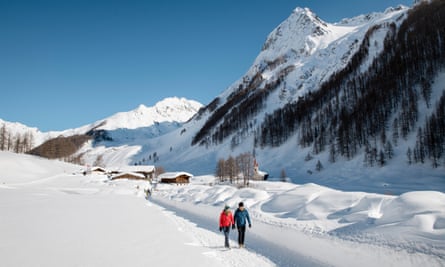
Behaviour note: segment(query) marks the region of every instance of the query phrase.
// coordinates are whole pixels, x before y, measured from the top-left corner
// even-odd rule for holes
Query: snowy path
[[[348,241],[330,236],[304,232],[258,218],[253,217],[253,227],[246,233],[246,245],[249,250],[260,254],[268,258],[278,266],[359,266],[363,267],[386,266],[445,266],[445,260],[433,255],[408,251],[398,248],[387,247],[376,244],[353,241]],[[154,195],[152,201],[174,212],[179,216],[193,221],[200,227],[213,231],[217,230],[217,218],[221,207],[170,200],[164,197]],[[237,233],[231,232],[232,243],[236,243]]]
[[[307,257],[293,250],[288,249],[282,243],[281,245],[274,242],[275,238],[268,239],[256,234],[252,234],[253,231],[248,230],[246,234],[246,242],[247,250],[256,252],[267,257],[279,266],[314,266],[329,266],[318,261]],[[217,232],[218,226],[218,217],[219,213],[217,208],[213,207],[199,206],[167,200],[162,198],[152,198],[151,201],[171,211],[175,212],[175,214],[183,218],[187,218],[192,220],[196,223],[198,227],[206,229],[210,231]],[[231,232],[231,247],[237,247],[237,241],[236,243],[237,234],[236,230]],[[222,233],[218,237],[218,242],[220,246],[224,242]],[[256,229],[260,229],[264,227],[264,225],[255,223],[254,228]],[[214,211],[213,216],[209,215]],[[262,230],[254,230],[258,232]]]
[[[184,218],[178,214],[155,204],[152,205],[163,211],[168,218],[175,223],[179,232],[186,233],[192,241],[185,244],[190,246],[202,248],[206,251],[201,254],[214,258],[224,266],[250,266],[254,267],[259,266],[275,266],[274,264],[262,256],[247,250],[237,248],[233,242],[231,244],[233,248],[229,250],[224,248],[221,235],[209,231],[198,226],[194,223]]]

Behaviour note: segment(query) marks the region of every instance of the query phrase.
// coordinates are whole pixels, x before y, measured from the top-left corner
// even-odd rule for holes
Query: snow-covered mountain
[[[250,108],[244,119],[256,121],[258,126],[265,119],[265,115],[273,112],[289,103],[297,102],[308,94],[318,90],[323,83],[331,79],[333,75],[342,71],[359,51],[364,40],[369,38],[367,42],[372,43],[366,57],[360,65],[360,71],[366,71],[375,58],[383,51],[385,37],[391,29],[390,24],[400,25],[404,20],[409,8],[401,6],[397,8],[389,8],[383,13],[375,13],[368,15],[363,15],[350,19],[345,19],[338,23],[332,24],[324,22],[308,9],[296,8],[287,20],[280,24],[268,37],[260,53],[246,74],[232,85],[215,100],[216,106],[208,105],[208,116],[203,118],[206,122],[194,139],[194,143],[209,143],[208,137],[218,132],[221,125],[225,128],[225,122],[231,122],[237,119],[238,110],[234,110],[237,106],[241,109]],[[227,127],[227,133],[223,133],[224,139],[238,131],[236,127]],[[229,112],[212,112],[216,110],[226,110]],[[218,140],[218,144],[226,140]],[[249,131],[252,136],[254,131]],[[215,143],[213,139],[209,141]]]
[[[179,102],[176,98],[158,103],[153,109],[142,106],[130,112],[116,114],[108,118],[83,127],[62,132],[64,136],[85,133],[93,135],[95,140],[82,147],[78,154],[89,164],[100,162],[107,166],[130,164],[153,164],[162,166],[169,171],[182,170],[197,174],[213,173],[218,160],[248,152],[254,155],[262,170],[267,170],[273,178],[285,173],[295,182],[315,182],[336,188],[341,183],[343,189],[353,190],[358,186],[368,185],[369,191],[398,193],[406,191],[405,181],[397,178],[425,177],[419,189],[433,189],[444,181],[444,152],[443,116],[445,75],[444,68],[445,34],[441,18],[444,12],[440,1],[421,1],[411,8],[405,7],[389,8],[383,12],[362,15],[335,23],[326,23],[307,8],[296,8],[287,19],[269,34],[262,49],[249,70],[205,107],[200,109],[200,105],[179,104],[180,108],[172,108],[170,101]],[[189,114],[178,118],[179,114]]]
[[[196,101],[175,97],[170,97],[158,102],[152,107],[147,107],[142,104],[137,108],[131,111],[117,113],[103,120],[96,122],[95,125],[99,125],[96,129],[110,130],[123,129],[135,129],[143,127],[149,127],[161,123],[183,123],[190,119],[202,106],[202,104]]]
[[[125,139],[125,141],[137,139],[139,143],[143,142],[143,138],[151,138],[175,130],[192,117],[203,106],[199,102],[176,97],[170,97],[158,102],[152,107],[147,107],[141,104],[138,108],[127,112],[119,112],[109,117],[81,127],[62,131],[58,131],[42,132],[38,129],[34,127],[29,127],[20,123],[0,120],[0,126],[5,132],[6,140],[10,136],[10,141],[15,143],[17,138],[29,137],[32,141],[31,147],[36,147],[47,141],[60,136],[68,137],[70,136],[88,134],[94,138],[107,137],[116,141],[115,144],[117,147],[119,139]]]
[[[148,140],[132,158],[137,161],[155,151],[160,160],[156,163],[168,169],[181,169],[197,174],[214,173],[218,160],[248,152],[254,154],[262,169],[268,171],[272,177],[279,177],[281,172],[285,172],[296,182],[313,181],[335,187],[340,183],[352,191],[358,183],[368,183],[370,190],[382,192],[389,184],[392,192],[404,192],[403,181],[394,177],[425,177],[422,189],[432,188],[443,180],[443,157],[434,151],[434,147],[443,147],[443,134],[433,138],[431,125],[439,125],[442,119],[431,115],[441,114],[442,102],[438,102],[442,95],[445,82],[445,73],[441,71],[444,62],[442,54],[445,34],[440,25],[440,19],[431,24],[421,18],[436,13],[432,18],[440,18],[444,11],[439,0],[420,3],[411,8],[406,7],[388,8],[385,12],[362,15],[333,24],[324,22],[308,9],[298,8],[268,36],[262,50],[247,73],[237,80],[180,129],[159,138]],[[414,51],[437,51],[437,55],[422,56]],[[424,146],[429,139],[438,141],[437,145]],[[425,33],[425,28],[437,33]],[[426,44],[432,44],[432,48],[426,48]]]

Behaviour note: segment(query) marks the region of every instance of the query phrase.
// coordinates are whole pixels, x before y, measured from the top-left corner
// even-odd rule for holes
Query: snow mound
[[[346,192],[337,190],[311,183],[299,185],[277,182],[251,182],[251,188],[243,188],[239,189],[230,185],[218,185],[214,186],[191,184],[193,185],[178,188],[170,185],[164,185],[160,187],[158,194],[163,197],[179,202],[187,202],[221,207],[226,204],[234,208],[242,201],[249,207],[259,220],[271,224],[280,225],[285,224],[298,229],[318,229],[317,231],[349,239],[363,239],[365,235],[380,237],[384,235],[389,235],[399,240],[401,237],[414,240],[422,240],[426,238],[433,240],[443,240],[445,233],[445,193],[433,191],[415,191],[396,196],[359,192]]]

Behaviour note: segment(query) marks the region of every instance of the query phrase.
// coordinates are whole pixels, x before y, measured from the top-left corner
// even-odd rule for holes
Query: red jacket
[[[229,227],[234,224],[234,220],[233,215],[231,211],[222,211],[221,215],[220,216],[220,227]]]

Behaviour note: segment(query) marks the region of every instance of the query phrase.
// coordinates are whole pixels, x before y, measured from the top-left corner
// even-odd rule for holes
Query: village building
[[[155,178],[155,173],[156,169],[155,166],[149,165],[127,165],[129,166],[124,166],[114,170],[110,172],[110,174],[113,178],[121,174],[126,174],[128,175],[126,176],[131,176],[127,174],[135,174],[143,175],[143,179],[147,179],[151,180]],[[137,179],[139,178],[134,178]]]
[[[97,166],[93,167],[90,170],[91,173],[96,174],[106,174],[107,172],[108,171],[104,168]]]
[[[171,183],[182,184],[186,184],[190,182],[190,178],[194,176],[193,175],[189,173],[185,172],[168,172],[166,173],[160,174],[158,177],[158,181],[160,181],[162,183]]]
[[[254,158],[254,173],[252,179],[255,180],[266,180],[268,179],[269,175],[268,173],[260,170],[258,162]]]
[[[119,179],[124,179],[141,180],[145,180],[147,179],[145,175],[140,173],[130,172],[121,172],[123,173],[119,173],[111,177],[112,180]]]

